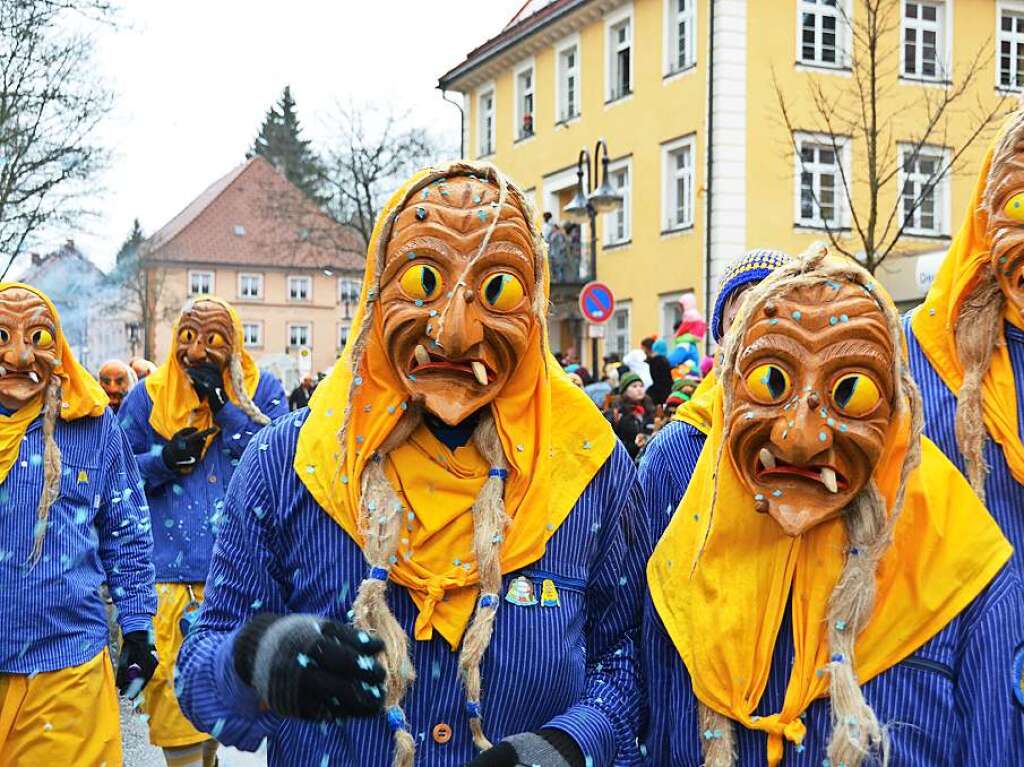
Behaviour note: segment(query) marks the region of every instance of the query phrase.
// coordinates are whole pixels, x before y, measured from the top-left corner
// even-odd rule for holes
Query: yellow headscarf
[[[728,452],[716,468],[723,437],[723,389],[717,385],[713,390],[712,428],[686,493],[646,568],[654,604],[692,679],[695,696],[707,706],[748,728],[768,734],[768,765],[777,765],[783,756],[783,738],[800,744],[806,731],[800,716],[813,701],[828,694],[829,674],[819,672],[829,664],[828,603],[842,568],[848,538],[841,518],[824,522],[799,537],[788,537],[771,516],[755,512],[753,498],[739,478]],[[932,443],[922,437],[921,465],[908,476],[903,509],[896,525],[892,545],[881,558],[876,576],[877,594],[873,615],[855,643],[855,673],[862,684],[909,656],[943,628],[980,593],[1010,557],[1013,549],[959,472]],[[778,630],[790,600],[795,656],[781,712],[758,718],[752,716],[767,686]],[[897,493],[900,471],[911,434],[906,412],[893,418],[884,441],[886,446],[873,477],[891,511]]]
[[[509,468],[504,497],[505,509],[512,521],[501,544],[502,572],[514,571],[541,558],[547,543],[613,450],[615,438],[608,423],[561,370],[551,354],[539,327],[535,327],[525,356],[490,407]],[[363,542],[358,528],[361,476],[366,465],[401,417],[408,397],[395,373],[382,339],[374,272],[375,255],[388,244],[381,238],[386,224],[414,193],[441,174],[425,170],[415,175],[394,194],[380,214],[370,242],[363,291],[353,325],[360,328],[365,310],[376,314],[357,373],[352,372],[353,351],[359,334],[353,334],[333,372],[319,385],[311,401],[309,415],[300,433],[293,467],[317,502],[358,544]],[[472,524],[462,525],[453,534],[424,536],[410,558],[400,557],[390,570],[390,579],[407,589],[420,612],[415,637],[427,640],[435,629],[455,648],[474,609],[479,581],[472,545]],[[472,451],[468,452],[456,483],[424,453],[419,459],[411,447],[393,452],[389,477],[397,492],[427,481],[442,481],[463,488],[452,492],[445,503],[415,503],[415,494],[403,492],[423,530],[439,531],[452,523],[449,502],[462,505],[484,483]],[[337,443],[355,374],[357,385],[344,447]],[[424,445],[430,439],[422,428],[412,441]]]
[[[710,370],[700,382],[688,401],[679,406],[673,415],[673,420],[682,421],[691,425],[706,435],[710,432],[712,423],[712,406],[718,387],[718,381],[714,370]]]
[[[213,424],[212,412],[207,404],[199,399],[189,378],[177,359],[179,318],[172,327],[169,353],[163,363],[145,379],[145,386],[152,402],[152,409],[149,421],[153,429],[165,439],[170,439],[177,431],[190,426],[202,431],[210,428]],[[233,331],[232,354],[240,356],[246,393],[251,399],[259,382],[259,370],[255,362],[244,348],[242,324],[237,312],[232,305],[223,299],[213,296],[200,296],[194,301],[210,301],[223,307],[229,314]],[[229,367],[225,366],[223,373],[224,389],[232,403],[238,405],[239,400],[232,383]]]
[[[0,282],[0,292],[14,287],[33,293],[43,301],[55,322],[58,365],[53,372],[61,379],[61,419],[70,421],[89,416],[94,417],[102,414],[108,403],[107,396],[98,383],[75,359],[63,333],[58,312],[48,296],[32,286],[17,282]],[[37,398],[10,416],[0,416],[0,482],[4,481],[18,456],[22,440],[29,426],[42,410],[44,394],[40,394]]]
[[[911,321],[912,330],[926,356],[940,377],[953,393],[958,393],[963,383],[963,370],[956,351],[954,331],[963,301],[975,286],[982,269],[990,264],[990,242],[986,233],[988,215],[983,206],[983,201],[994,152],[1010,120],[1008,120],[988,149],[967,208],[967,214],[921,307],[916,310]],[[998,344],[992,354],[990,365],[981,384],[983,417],[988,433],[1002,448],[1012,475],[1018,483],[1024,484],[1024,448],[1018,430],[1018,410],[1012,365],[1006,344]],[[1015,312],[1007,312],[1006,319],[1020,325]]]

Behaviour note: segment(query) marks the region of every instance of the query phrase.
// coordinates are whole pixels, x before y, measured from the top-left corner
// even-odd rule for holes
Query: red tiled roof
[[[316,268],[363,271],[365,248],[359,235],[354,229],[334,222],[262,156],[254,156],[215,182],[165,225],[148,239],[143,247],[143,257],[148,260],[164,262]]]

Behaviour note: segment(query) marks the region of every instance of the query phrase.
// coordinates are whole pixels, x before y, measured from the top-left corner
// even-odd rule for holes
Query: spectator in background
[[[302,379],[299,385],[293,390],[289,396],[289,410],[294,411],[306,407],[315,389],[314,381],[311,375],[306,374]]]
[[[109,399],[109,406],[113,412],[117,413],[123,399],[137,382],[136,374],[128,364],[121,360],[114,359],[106,362],[99,368],[98,375],[99,383]]]
[[[547,211],[543,212],[542,236],[546,243],[548,241],[554,225],[552,221],[552,213]]]
[[[581,255],[580,226],[572,222],[567,222],[564,227],[564,231],[567,242],[566,272],[567,282],[576,283],[585,281],[580,278],[580,261]]]
[[[613,425],[616,435],[627,450],[630,456],[635,460],[646,443],[649,433],[654,427],[655,407],[650,398],[646,395],[643,381],[639,375],[630,371],[623,374],[618,388],[619,396],[612,404],[608,416]]]
[[[550,232],[546,239],[549,255],[549,266],[553,283],[560,284],[573,281],[568,278],[571,276],[568,268],[569,256],[569,241],[565,233],[558,224],[554,222],[551,226]]]
[[[647,361],[652,381],[647,393],[656,406],[664,403],[672,389],[673,381],[670,363],[665,355],[657,353],[654,348],[657,338],[652,336],[642,340],[641,344]]]

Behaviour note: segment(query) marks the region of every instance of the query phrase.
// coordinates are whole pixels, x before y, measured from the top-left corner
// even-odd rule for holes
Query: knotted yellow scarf
[[[777,765],[783,756],[783,738],[799,744],[806,733],[800,717],[812,701],[827,694],[830,675],[818,672],[829,662],[827,605],[838,578],[847,546],[842,519],[829,520],[797,538],[788,537],[769,515],[756,513],[753,500],[727,456],[718,467],[718,494],[712,510],[716,463],[723,434],[723,391],[714,387],[712,429],[686,493],[647,568],[653,602],[692,679],[695,696],[706,705],[747,728],[768,734],[768,764]],[[895,528],[893,544],[880,561],[877,576],[878,589],[874,613],[855,644],[855,670],[862,684],[911,655],[968,605],[1010,557],[1012,548],[962,476],[933,444],[924,439],[921,465],[909,475],[903,510]],[[755,719],[752,715],[767,685],[778,630],[790,597],[795,656],[781,712]],[[910,432],[907,417],[894,418],[874,478],[891,509]]]
[[[962,303],[975,285],[982,268],[990,264],[990,242],[986,234],[988,216],[982,204],[994,152],[1002,136],[1001,130],[988,149],[967,208],[967,214],[921,307],[916,310],[911,321],[912,330],[926,356],[940,377],[953,393],[958,393],[963,382],[963,369],[956,353],[954,330]],[[1018,410],[1012,365],[1005,344],[999,344],[993,352],[989,368],[983,379],[981,388],[983,417],[988,433],[1002,448],[1012,475],[1018,483],[1024,484],[1024,448],[1018,430]],[[1007,320],[1020,325],[1015,313],[1007,312]]]
[[[75,359],[62,331],[59,314],[49,297],[39,290],[29,285],[17,282],[0,282],[0,291],[15,288],[29,291],[37,296],[44,302],[56,325],[55,340],[59,362],[53,373],[61,379],[61,419],[69,421],[88,416],[100,416],[108,403],[107,396],[98,383]],[[41,395],[8,417],[0,415],[0,482],[4,481],[19,454],[21,442],[29,426],[38,416],[42,410],[44,395]]]
[[[159,434],[167,440],[182,429],[191,426],[202,432],[213,425],[213,417],[209,406],[198,397],[190,380],[177,358],[178,338],[178,320],[172,327],[169,353],[163,363],[145,379],[145,386],[153,405],[148,423]],[[211,301],[223,307],[230,315],[233,332],[232,346],[233,354],[240,355],[246,392],[251,399],[259,382],[259,370],[255,362],[244,348],[241,320],[233,306],[223,299],[212,296],[201,296],[194,300]],[[239,401],[231,380],[230,372],[226,365],[223,374],[224,389],[232,403],[237,405]]]
[[[673,416],[673,420],[682,421],[691,425],[706,435],[710,432],[712,421],[712,406],[718,387],[718,381],[715,373],[712,369],[700,382],[688,401],[679,406]]]
[[[510,572],[538,560],[544,553],[547,541],[567,517],[580,495],[610,455],[616,440],[606,420],[560,368],[536,327],[528,345],[529,350],[490,407],[510,471],[505,484],[504,507],[512,522],[501,545],[502,571]],[[298,443],[293,467],[317,502],[358,544],[363,542],[357,525],[362,470],[404,413],[407,398],[383,342],[378,301],[367,302],[369,289],[379,296],[379,286],[373,284],[375,254],[388,243],[380,241],[384,224],[431,173],[422,170],[393,195],[380,215],[369,245],[363,291],[352,327],[360,327],[365,310],[375,314],[357,375],[351,369],[357,334],[353,334],[333,372],[316,388]],[[429,532],[452,526],[441,535],[419,534],[408,558],[401,554],[391,568],[390,579],[408,590],[419,611],[415,638],[428,640],[436,629],[455,649],[475,606],[479,581],[472,544],[471,496],[478,488],[479,458],[463,459],[463,449],[457,451],[467,477],[448,478],[429,458],[417,453],[427,441],[421,429],[411,445],[393,452],[389,478],[411,503],[417,527]],[[337,444],[354,376],[359,377],[344,449]],[[445,485],[442,503],[429,502],[429,484]]]

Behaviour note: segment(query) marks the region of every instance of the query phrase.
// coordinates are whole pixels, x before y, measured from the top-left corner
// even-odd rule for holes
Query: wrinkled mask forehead
[[[895,346],[886,319],[874,295],[858,285],[825,280],[815,285],[798,287],[755,308],[746,323],[732,381],[731,409],[725,416],[729,431],[727,450],[742,481],[754,498],[756,511],[770,514],[788,535],[797,535],[840,514],[869,481],[884,450],[886,433],[893,413]]]
[[[1024,318],[1024,305],[1024,116],[1020,116],[1009,130],[994,155],[985,195],[985,205],[987,216],[987,234],[991,244],[990,263],[999,286],[1011,308]]]

